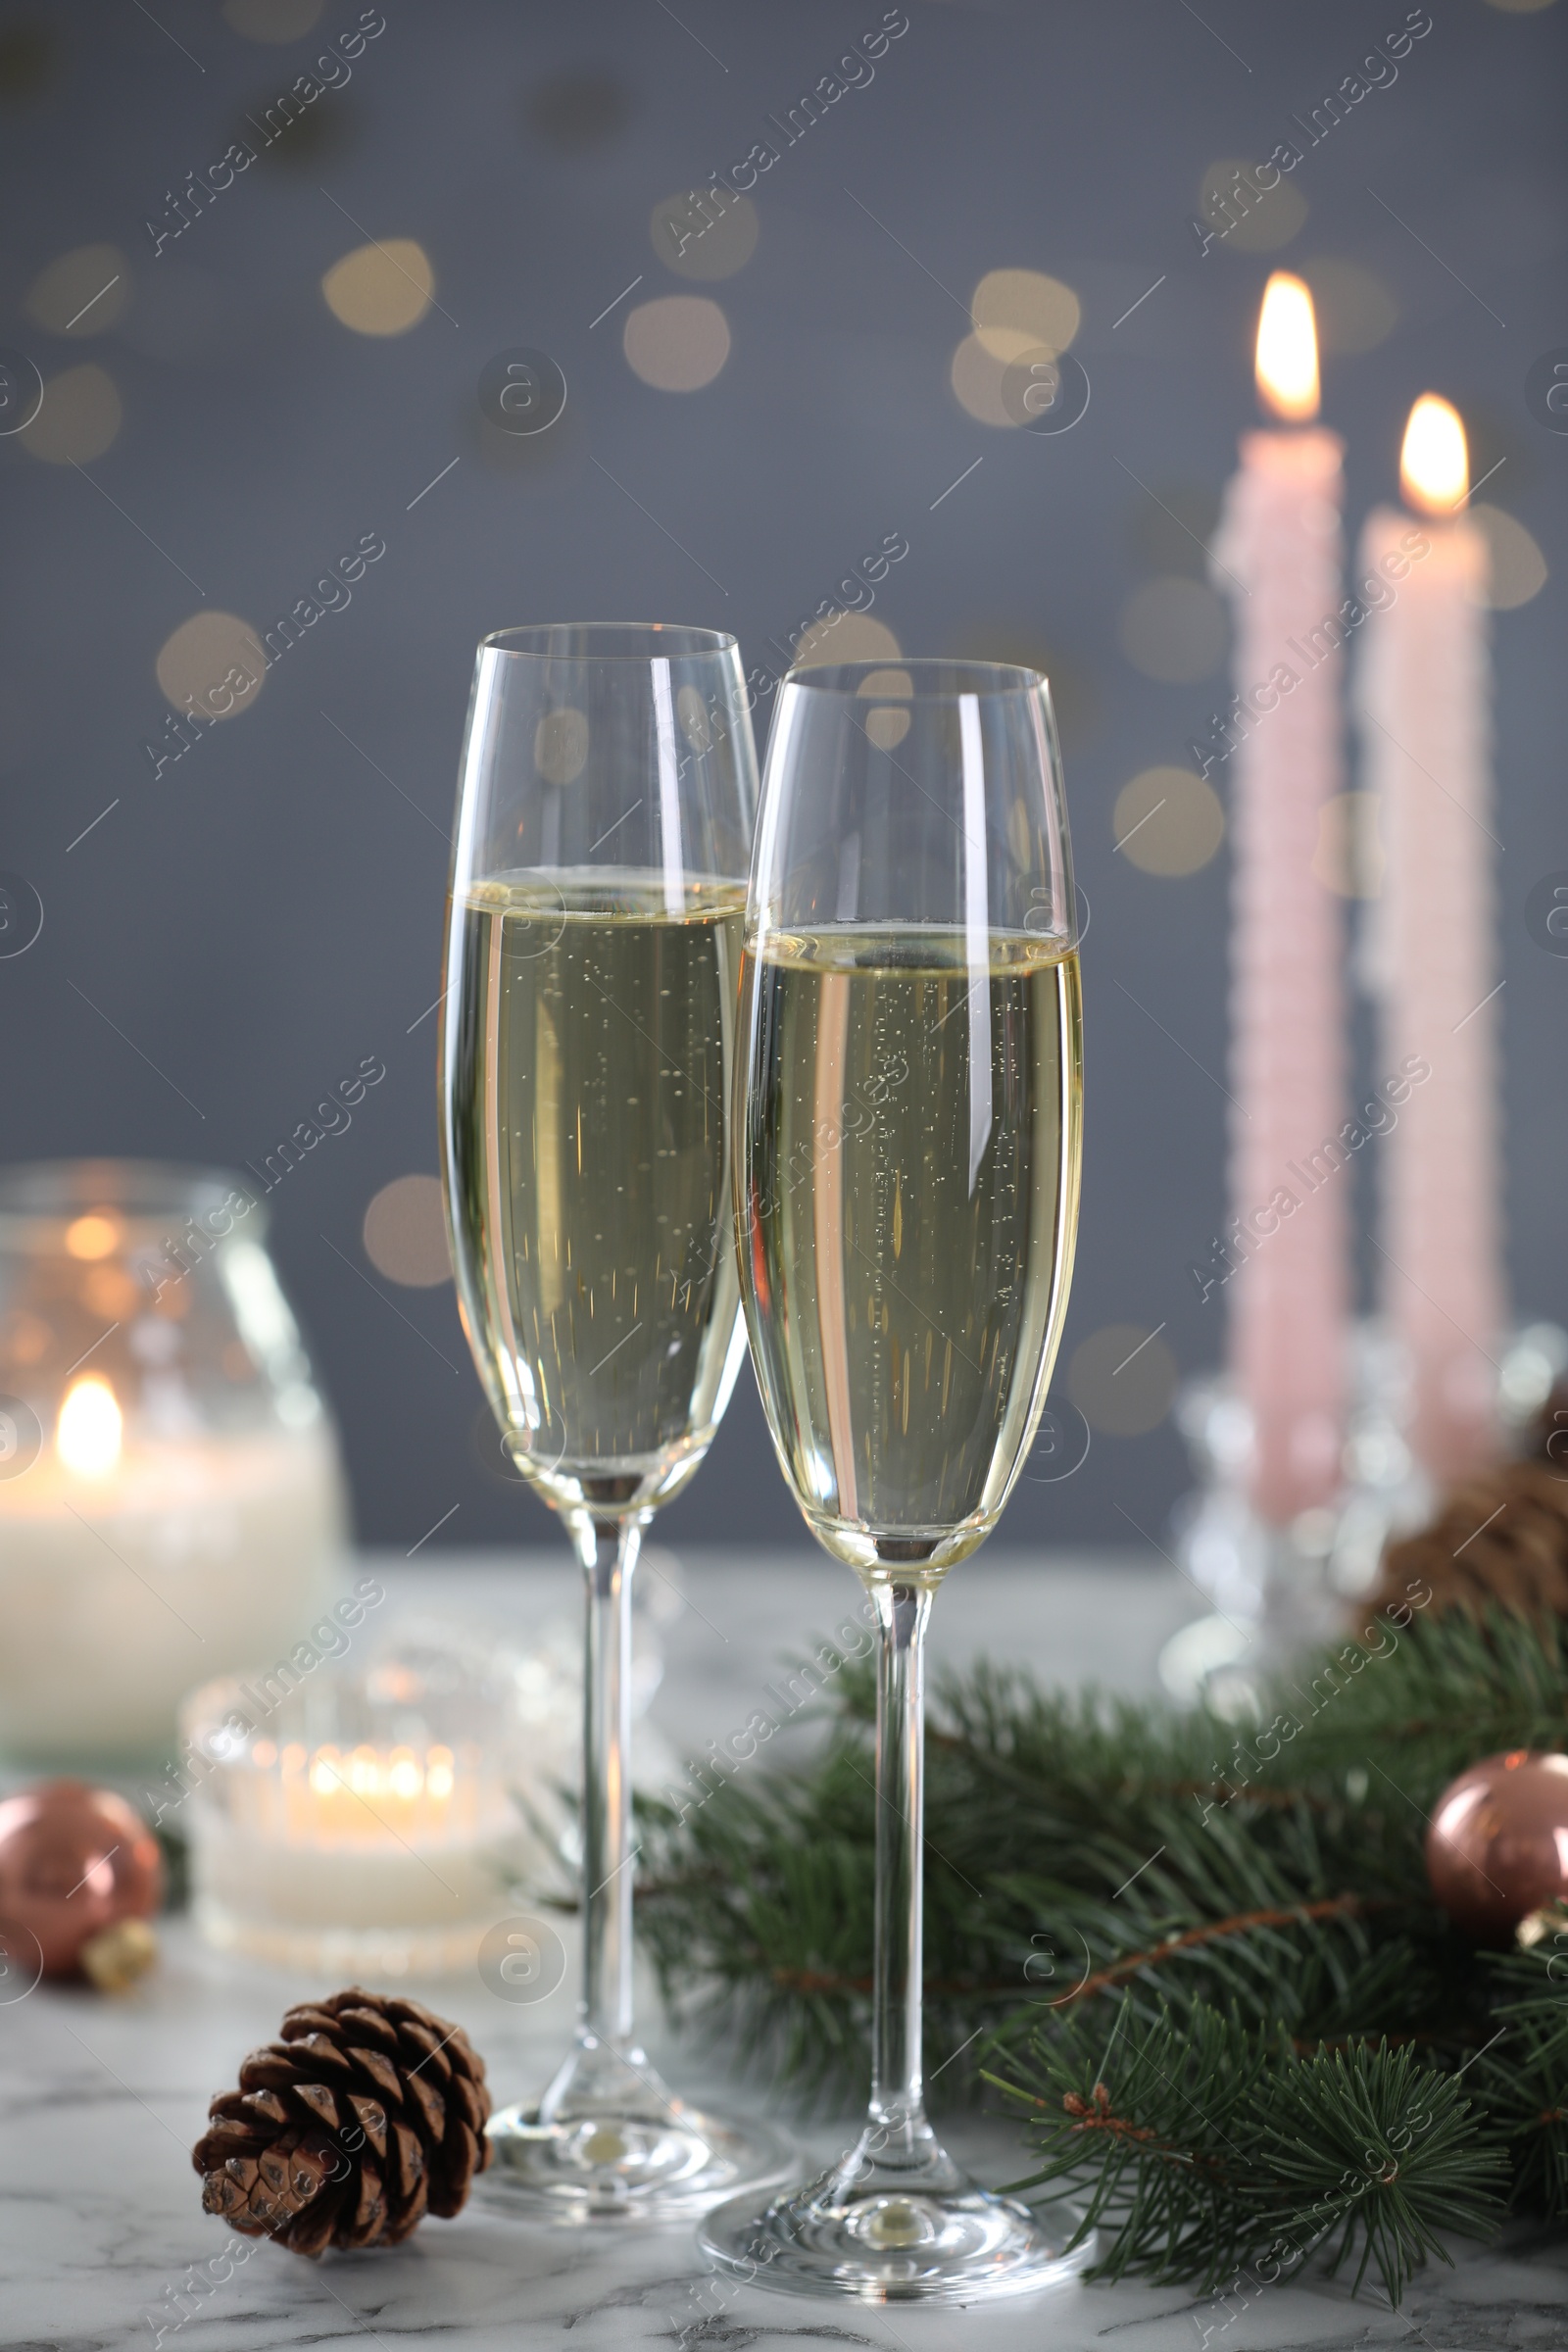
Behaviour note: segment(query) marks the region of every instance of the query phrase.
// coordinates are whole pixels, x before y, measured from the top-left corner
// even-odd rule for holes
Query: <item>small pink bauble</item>
[[[146,1919],[157,1911],[163,1895],[164,1864],[159,1842],[130,1804],[116,1793],[68,1779],[46,1783],[0,1802],[0,1931],[20,1929],[39,1946],[43,1974],[54,1978],[76,1973],[84,1944],[126,1919]],[[16,1961],[24,1968],[29,1953],[19,1950]]]
[[[1508,1945],[1521,1919],[1568,1893],[1568,1755],[1515,1750],[1483,1759],[1452,1782],[1437,1802],[1426,1838],[1426,1863],[1434,1895],[1458,1928],[1479,1942],[1497,1947]]]

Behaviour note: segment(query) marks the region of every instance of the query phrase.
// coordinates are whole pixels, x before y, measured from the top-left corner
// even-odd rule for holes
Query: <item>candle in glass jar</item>
[[[0,1170],[0,1752],[67,1767],[156,1766],[172,1754],[179,1695],[195,1682],[254,1658],[270,1664],[311,1642],[339,1588],[345,1528],[344,1497],[331,1429],[262,1239],[267,1211],[219,1173],[86,1160]]]
[[[85,1371],[67,1390],[53,1430],[24,1473],[0,1482],[0,1597],[6,1624],[0,1646],[0,1741],[19,1754],[72,1760],[148,1755],[170,1742],[179,1695],[213,1666],[286,1650],[307,1635],[337,1593],[343,1519],[335,1452],[325,1427],[131,1434],[112,1383]]]
[[[1468,500],[1468,454],[1461,418],[1447,402],[1426,394],[1412,408],[1401,454],[1401,484],[1409,513],[1378,509],[1365,524],[1364,565],[1394,583],[1391,598],[1369,614],[1357,687],[1368,785],[1376,796],[1385,861],[1376,934],[1383,1063],[1409,1087],[1382,1148],[1381,1290],[1387,1318],[1401,1342],[1409,1383],[1408,1437],[1418,1461],[1444,1483],[1475,1467],[1496,1449],[1496,1348],[1505,1314],[1498,1205],[1495,1050],[1498,981],[1495,968],[1486,619],[1489,557],[1483,532],[1462,511]]]
[[[1232,1102],[1230,1167],[1230,1363],[1253,1430],[1250,1493],[1258,1515],[1275,1527],[1331,1498],[1339,1486],[1348,1331],[1348,1181],[1344,1176],[1343,929],[1338,899],[1314,871],[1327,803],[1341,791],[1342,442],[1313,423],[1320,401],[1311,297],[1301,280],[1277,272],[1265,292],[1256,346],[1259,395],[1282,428],[1247,434],[1213,549],[1214,579],[1233,592],[1237,695],[1233,709]]]

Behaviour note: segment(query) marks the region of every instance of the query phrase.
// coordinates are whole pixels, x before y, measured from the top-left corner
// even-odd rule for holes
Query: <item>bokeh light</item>
[[[1056,355],[1070,347],[1082,319],[1080,300],[1072,288],[1054,277],[1028,269],[1008,268],[988,271],[976,284],[970,307],[975,336],[989,355],[1007,364],[1032,347],[1042,346]]]
[[[97,243],[74,248],[57,257],[35,277],[27,293],[25,308],[30,318],[51,332],[82,339],[107,331],[124,315],[131,298],[130,269],[125,255],[113,244]]]
[[[988,349],[977,334],[969,334],[956,346],[951,363],[950,379],[955,398],[972,418],[991,427],[1018,429],[1021,420],[1009,414],[1002,399],[1002,386],[1012,355],[1004,360]]]
[[[912,715],[903,705],[913,695],[911,674],[904,668],[888,667],[871,671],[858,685],[858,696],[872,703],[863,720],[865,735],[875,748],[886,751],[894,750],[908,733]]]
[[[434,1175],[409,1174],[391,1181],[373,1196],[365,1212],[362,1235],[366,1254],[385,1278],[407,1288],[433,1288],[451,1279],[451,1261],[440,1180]]]
[[[1176,576],[1148,581],[1135,590],[1124,605],[1119,623],[1119,640],[1127,660],[1146,676],[1164,683],[1190,683],[1212,675],[1220,668],[1229,637],[1225,605],[1211,587],[1197,580]]]
[[[557,786],[564,786],[574,781],[587,762],[590,735],[589,722],[585,713],[575,708],[564,706],[541,717],[536,728],[534,751],[536,768],[545,781]]]
[[[106,370],[93,363],[68,369],[46,381],[42,405],[30,423],[17,435],[31,456],[49,463],[85,465],[103,454],[114,442],[121,428],[122,413],[118,390]]]
[[[1301,265],[1299,272],[1311,290],[1320,345],[1326,353],[1353,356],[1371,350],[1384,341],[1401,317],[1396,301],[1378,276],[1357,263],[1338,258],[1321,258]]]
[[[689,280],[715,281],[735,274],[751,258],[758,244],[760,224],[756,209],[747,196],[708,189],[676,192],[654,207],[649,229],[654,251],[666,268]]]
[[[1490,561],[1489,577],[1483,602],[1493,610],[1513,610],[1531,601],[1545,584],[1549,572],[1544,553],[1531,532],[1513,516],[1488,502],[1475,502],[1467,509],[1471,518],[1487,540]]]
[[[848,612],[824,615],[801,635],[793,665],[794,669],[875,661],[896,661],[903,649],[891,628],[867,613]]]
[[[1240,159],[1223,157],[1208,165],[1200,183],[1197,218],[1215,235],[1216,247],[1247,254],[1272,252],[1291,242],[1307,219],[1307,204],[1292,179],[1282,176],[1271,189],[1261,190],[1253,177],[1254,165]]]
[[[416,240],[398,238],[363,245],[346,254],[325,271],[320,282],[324,300],[342,324],[361,334],[383,337],[403,334],[420,321],[431,306],[435,283],[433,269],[421,246]]]
[[[1068,1369],[1067,1383],[1070,1399],[1097,1434],[1125,1437],[1144,1435],[1163,1420],[1175,1396],[1180,1376],[1172,1351],[1157,1331],[1127,1323],[1113,1323],[1094,1332],[1075,1348]]]
[[[709,297],[665,296],[641,304],[628,315],[623,331],[623,351],[630,368],[645,383],[660,390],[684,393],[702,389],[714,380],[726,363],[731,348],[728,322],[720,306]]]
[[[178,626],[164,643],[155,664],[158,683],[170,703],[183,711],[193,709],[207,719],[228,718],[250,708],[261,691],[267,670],[259,632],[240,616],[222,611],[200,611]]]
[[[1213,858],[1225,835],[1225,814],[1217,793],[1197,771],[1161,764],[1139,772],[1118,793],[1112,815],[1112,835],[1115,846],[1131,864],[1151,875],[1177,879],[1198,872]]]

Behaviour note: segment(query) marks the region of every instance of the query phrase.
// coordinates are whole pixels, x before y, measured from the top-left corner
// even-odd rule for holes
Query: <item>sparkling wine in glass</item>
[[[760,2284],[874,2300],[966,2301],[1046,2284],[1091,2260],[1017,2201],[984,2192],[946,2154],[924,2114],[921,2039],[922,1642],[936,1588],[995,1527],[1036,1432],[1065,1313],[1077,1220],[1081,1125],[1081,1021],[1073,881],[1059,760],[1045,680],[1026,670],[959,661],[813,668],[782,686],[766,764],[745,926],[736,1188],[743,1292],[754,1361],[780,1463],[814,1536],[861,1577],[878,1614],[878,1673],[873,2089],[858,2144],[823,2175],[772,2199],[741,2194],[708,2218],[702,2241],[720,2266]]]
[[[629,1742],[631,1587],[643,1528],[701,1466],[745,1353],[732,1237],[731,1167],[739,964],[757,770],[739,657],[733,638],[704,630],[655,625],[558,624],[503,631],[480,645],[463,762],[447,938],[442,1062],[443,1166],[460,1305],[476,1364],[514,1463],[564,1519],[585,1574],[582,1996],[576,2039],[536,2106],[508,2108],[491,2122],[494,2186],[570,2216],[687,2214],[783,2170],[783,2148],[766,2130],[693,2111],[665,2087],[638,2042],[633,2024]]]

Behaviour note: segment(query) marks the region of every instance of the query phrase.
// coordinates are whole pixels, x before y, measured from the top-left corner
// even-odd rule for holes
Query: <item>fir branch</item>
[[[1500,2217],[1506,2159],[1475,2125],[1457,2080],[1386,2043],[1301,2057],[1248,2031],[1239,2019],[1201,2006],[1186,2015],[1127,2023],[1105,2054],[1080,2022],[1034,2037],[1016,2076],[990,2078],[1010,2101],[1028,2108],[1027,2133],[1042,2161],[1015,2188],[1074,2188],[1089,2198],[1080,2237],[1096,2225],[1115,2231],[1099,2274],[1118,2278],[1135,2270],[1211,2290],[1239,2272],[1283,2274],[1334,2239],[1331,2270],[1359,2250],[1354,2286],[1372,2267],[1396,2305],[1415,2268],[1451,2233],[1485,2235]]]
[[[1515,2203],[1559,2223],[1568,2223],[1568,1909],[1559,1908],[1545,1936],[1530,1950],[1495,1957],[1490,1965],[1497,1993],[1493,2012],[1503,2031],[1476,2057],[1477,2082],[1515,2156]]]
[[[1039,2183],[1070,2180],[1113,2237],[1105,2267],[1217,2284],[1245,2263],[1290,2269],[1320,2245],[1398,2295],[1415,2263],[1497,2212],[1499,2191],[1568,2229],[1568,1915],[1551,1948],[1503,1960],[1475,1953],[1433,1903],[1422,1858],[1426,1816],[1448,1778],[1491,1748],[1568,1746],[1568,1673],[1559,1631],[1495,1612],[1484,1621],[1394,1614],[1281,1685],[1258,1726],[1042,1690],[1021,1676],[983,1667],[938,1686],[927,1739],[926,2043],[944,2096],[999,2087],[1029,2119]],[[744,2059],[806,2098],[864,2091],[869,2005],[875,1816],[870,1679],[846,1670],[819,1753],[786,1771],[748,1766],[694,1807],[639,1806],[647,1867],[638,1918],[675,2006],[730,2037]]]
[[[1065,2008],[1160,1966],[1180,1954],[1232,1937],[1244,1936],[1260,1928],[1278,1928],[1314,1921],[1356,1918],[1391,1906],[1386,1899],[1346,1893],[1311,1902],[1241,1913],[1170,1935],[1149,1949],[1127,1954],[1090,1976],[1055,2005]]]

